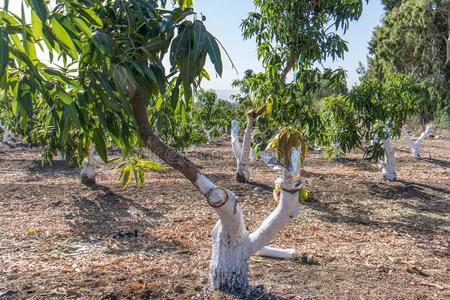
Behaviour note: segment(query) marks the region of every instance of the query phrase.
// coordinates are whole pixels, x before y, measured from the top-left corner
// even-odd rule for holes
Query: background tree
[[[263,74],[247,78],[250,81],[261,81],[255,84],[248,83],[246,87],[253,87],[252,96],[262,103],[267,103],[267,113],[260,122],[255,137],[261,149],[265,148],[269,135],[273,134],[279,128],[286,126],[295,126],[312,143],[324,143],[325,129],[320,117],[320,109],[318,93],[323,87],[336,86],[344,81],[345,73],[342,69],[329,69],[316,67],[328,59],[342,58],[347,49],[347,44],[336,31],[340,29],[345,33],[349,26],[351,21],[358,19],[362,11],[363,1],[284,1],[277,0],[261,1],[255,0],[256,11],[249,13],[241,25],[244,38],[256,38],[258,56],[265,69]]]
[[[401,73],[411,76],[415,79],[423,82],[429,90],[430,100],[419,113],[422,125],[435,119],[438,123],[442,119],[443,124],[449,126],[450,106],[450,96],[448,87],[450,83],[449,72],[445,65],[447,58],[447,47],[446,42],[449,36],[450,0],[405,0],[401,1],[384,1],[386,12],[381,25],[377,27],[369,44],[370,57],[368,61],[369,65],[367,74],[381,80],[390,73]]]
[[[365,148],[365,156],[371,160],[378,161],[384,178],[391,181],[396,180],[395,163],[394,151],[391,144],[391,138],[400,136],[401,129],[407,118],[419,112],[428,98],[427,90],[422,84],[418,84],[414,79],[406,75],[393,73],[385,77],[383,81],[373,78],[363,76],[359,85],[354,87],[346,97],[347,104],[343,107],[350,107],[354,113],[354,117],[350,118],[345,118],[348,122],[355,121],[355,123],[350,124],[339,122],[335,124],[342,124],[340,130],[344,129],[344,132],[350,125],[350,138],[343,136],[342,142],[349,146],[351,141],[355,141],[355,146],[359,145],[360,139],[367,142],[371,141],[370,145]],[[354,128],[356,122],[358,129],[358,134],[360,137],[356,138]],[[349,112],[346,110],[345,115]],[[380,159],[384,156],[384,160]]]

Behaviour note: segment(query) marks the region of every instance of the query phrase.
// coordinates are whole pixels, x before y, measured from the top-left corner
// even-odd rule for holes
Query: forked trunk
[[[431,132],[432,130],[432,125],[428,125],[425,130],[414,143],[406,128],[404,127],[403,126],[402,131],[411,149],[412,153],[415,158],[419,158],[420,156],[420,145],[424,139],[426,139]]]
[[[204,175],[198,169],[192,162],[162,142],[160,138],[154,134],[149,124],[145,107],[139,97],[132,97],[133,111],[137,121],[141,138],[145,141],[149,149],[165,162],[179,171],[196,186],[199,191],[207,198],[208,203],[215,211],[220,218],[212,233],[212,254],[210,266],[210,284],[213,289],[217,289],[227,293],[238,295],[245,295],[248,291],[249,284],[248,279],[248,258],[260,250],[288,223],[290,219],[298,215],[299,211],[298,191],[301,187],[300,183],[294,181],[290,178],[279,179],[281,190],[280,202],[277,207],[254,233],[249,235],[246,229],[241,208],[237,198],[233,192],[217,186]]]
[[[88,186],[93,186],[96,184],[95,175],[95,160],[94,156],[95,152],[95,147],[92,143],[89,148],[88,155],[83,161],[80,175],[81,177],[81,183]]]

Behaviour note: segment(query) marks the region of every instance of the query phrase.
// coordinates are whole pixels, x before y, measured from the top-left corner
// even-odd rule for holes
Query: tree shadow
[[[27,171],[30,174],[35,174],[37,173],[46,177],[50,177],[55,178],[53,177],[69,176],[71,177],[78,176],[81,170],[77,167],[70,167],[65,160],[53,160],[51,163],[47,162],[43,162],[40,160],[22,160],[22,163],[28,164]]]
[[[445,168],[450,168],[450,161],[436,159],[428,158],[418,158],[421,160],[427,162],[436,166],[442,167]]]
[[[77,210],[72,214],[66,214],[66,219],[74,234],[85,241],[92,242],[100,242],[107,241],[108,244],[114,244],[114,247],[109,248],[108,253],[121,254],[142,251],[159,253],[165,251],[174,251],[183,246],[180,242],[173,240],[162,240],[153,236],[148,233],[148,229],[155,228],[159,225],[159,222],[163,215],[162,213],[143,206],[131,199],[118,194],[113,191],[109,188],[104,186],[97,186],[98,193],[92,200],[84,196],[73,196],[73,203]]]
[[[258,188],[262,188],[260,189],[270,192],[274,191],[273,190],[273,186],[268,185],[263,183],[251,181],[250,180],[247,184],[253,187]]]
[[[370,208],[370,204],[363,206],[354,199],[346,203],[346,212],[342,212],[331,204],[316,201],[306,202],[303,204],[321,213],[319,217],[325,221],[332,223],[344,223],[352,225],[361,225],[376,229],[389,228],[401,233],[405,233],[417,237],[429,237],[446,231],[450,226],[450,220],[441,217],[448,217],[450,214],[450,203],[441,195],[448,195],[450,191],[446,189],[425,184],[412,182],[398,181],[393,183],[387,183],[381,182],[377,183],[369,182],[362,184],[368,187],[369,193],[376,197],[380,201],[398,201],[398,204],[410,209],[414,212],[405,214],[401,216],[377,218]]]
[[[378,169],[373,163],[366,159],[353,158],[343,157],[338,157],[333,160],[336,164],[341,164],[355,168],[359,170],[368,171],[377,171]]]

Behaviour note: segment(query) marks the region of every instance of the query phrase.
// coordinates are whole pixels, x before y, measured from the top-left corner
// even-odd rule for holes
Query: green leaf
[[[161,165],[153,161],[147,160],[140,160],[138,164],[144,168],[147,168],[152,170],[159,171],[161,170]]]
[[[57,84],[57,89],[56,91],[59,99],[64,103],[68,105],[72,104],[73,100],[71,96],[67,93],[65,92],[63,88],[62,88],[58,85]]]
[[[9,43],[8,34],[5,27],[0,27],[0,73],[2,76],[8,64],[9,58]]]
[[[79,18],[73,18],[73,20],[80,30],[84,32],[88,37],[90,37],[92,36],[92,32],[88,25],[85,21]]]
[[[31,93],[31,88],[26,78],[24,78],[19,82],[17,96],[18,102],[25,110],[28,116],[31,117],[33,116],[33,107]]]
[[[41,19],[37,14],[35,10],[32,10],[31,13],[32,28],[33,36],[36,41],[40,39],[42,37],[43,23]]]
[[[194,35],[194,39],[193,60],[196,62],[204,48],[206,32],[206,30],[202,22],[198,21],[195,21],[193,27]]]
[[[95,145],[95,147],[96,151],[104,162],[106,162],[108,161],[107,156],[106,143],[104,134],[102,129],[97,127],[97,128],[94,129],[93,134],[93,138]]]
[[[219,75],[220,76],[222,75],[223,67],[220,50],[218,45],[214,37],[209,32],[206,37],[206,49],[212,64],[214,65],[216,71]]]
[[[112,40],[109,34],[99,31],[95,31],[91,39],[95,46],[101,53],[105,55],[109,55],[111,53],[112,45]]]
[[[43,22],[45,22],[46,21],[48,17],[48,13],[46,4],[45,4],[44,0],[29,0],[29,3],[32,9],[32,11],[35,11],[36,13],[42,21]]]
[[[89,23],[95,25],[93,26],[101,27],[103,26],[103,22],[102,21],[97,15],[93,9],[90,9],[83,6],[77,3],[72,3],[72,5],[78,8],[79,13],[89,21]]]
[[[54,30],[55,36],[64,46],[68,48],[69,52],[69,55],[74,59],[78,59],[78,53],[74,43],[73,43],[72,39],[69,34],[63,26],[54,18],[51,21],[53,32]]]

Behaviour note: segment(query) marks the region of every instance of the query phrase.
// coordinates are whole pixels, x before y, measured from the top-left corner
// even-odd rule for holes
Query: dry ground
[[[122,192],[111,166],[101,165],[97,177],[99,185],[95,190],[79,185],[79,169],[68,169],[63,161],[55,161],[52,166],[41,167],[38,150],[4,145],[0,148],[0,298],[10,295],[14,298],[39,299],[81,298],[96,299],[155,299],[221,299],[228,296],[206,291],[210,250],[210,232],[217,218],[199,193],[175,171],[167,167],[162,173],[148,173],[144,188],[130,187]],[[302,205],[302,213],[285,228],[272,243],[277,246],[294,247],[302,252],[316,253],[321,265],[304,265],[293,262],[256,257],[250,260],[250,279],[252,284],[265,286],[265,298],[310,299],[450,299],[450,267],[449,263],[450,229],[450,138],[447,133],[423,142],[423,159],[413,159],[403,139],[395,142],[399,181],[393,183],[382,181],[377,167],[361,159],[361,154],[354,153],[339,161],[328,161],[319,154],[309,154],[303,174],[310,192],[310,200]],[[220,184],[235,191],[242,201],[249,230],[253,230],[276,205],[272,199],[272,184],[278,174],[259,162],[252,166],[252,183],[244,185],[234,182],[234,162],[228,140],[222,139],[187,153],[204,171]]]

